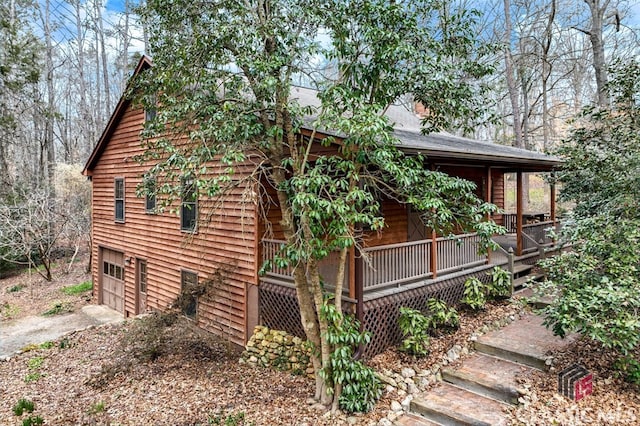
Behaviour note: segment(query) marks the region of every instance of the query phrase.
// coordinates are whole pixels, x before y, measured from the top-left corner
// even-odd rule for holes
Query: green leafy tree
[[[341,312],[343,280],[349,249],[361,244],[362,227],[380,231],[384,225],[377,199],[381,193],[422,210],[425,223],[442,233],[474,226],[486,240],[498,228],[483,218],[495,207],[483,203],[474,195],[474,184],[426,169],[423,157],[407,157],[397,148],[391,125],[383,112],[407,93],[430,102],[425,127],[437,130],[464,116],[479,120],[484,114],[475,95],[473,80],[490,70],[478,63],[476,39],[468,24],[473,14],[444,12],[447,1],[396,2],[377,0],[332,1],[262,0],[251,2],[223,0],[204,4],[185,0],[149,0],[140,12],[149,31],[154,66],[133,89],[145,106],[157,108],[156,119],[148,123],[143,136],[147,151],[141,160],[152,164],[149,174],[157,180],[158,209],[167,208],[181,195],[180,180],[188,179],[203,197],[222,197],[238,185],[268,184],[275,188],[286,244],[272,263],[292,267],[303,327],[315,350],[312,360],[316,375],[316,399],[335,408],[340,400],[340,387],[331,371],[336,345],[326,336],[339,325],[318,314],[327,300],[317,264],[333,252],[340,253],[336,277],[323,277],[333,284],[335,296],[329,299],[336,312]],[[292,95],[292,81],[317,81],[318,104],[312,107],[298,103]],[[467,90],[450,90],[452,98],[440,99],[433,92],[450,87],[453,81]],[[335,154],[314,154],[313,144],[335,147]],[[241,182],[234,172],[240,168],[252,170],[250,182]],[[311,69],[313,63],[328,64],[325,70]],[[338,145],[325,131],[342,137]],[[223,167],[209,168],[215,158]]]
[[[546,317],[545,323],[558,335],[565,336],[568,332],[577,331],[624,354],[636,347],[640,341],[640,319],[637,313],[640,306],[640,253],[637,249],[640,239],[640,122],[640,64],[636,61],[625,63],[616,63],[610,70],[611,81],[608,86],[610,96],[613,101],[610,108],[587,108],[576,121],[571,135],[557,152],[567,160],[557,178],[564,184],[560,199],[576,202],[572,223],[563,229],[563,237],[573,244],[573,250],[549,259],[542,263],[548,274],[546,286],[560,294],[545,311]]]

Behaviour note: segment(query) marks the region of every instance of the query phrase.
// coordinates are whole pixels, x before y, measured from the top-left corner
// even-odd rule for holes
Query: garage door
[[[123,253],[107,249],[102,249],[102,300],[104,304],[124,314],[124,257]]]

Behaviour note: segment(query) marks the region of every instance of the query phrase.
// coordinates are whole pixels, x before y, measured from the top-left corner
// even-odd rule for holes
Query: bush
[[[469,277],[464,284],[464,295],[461,303],[467,306],[473,310],[477,310],[484,309],[486,305],[487,299],[486,295],[487,291],[485,284],[475,277]]]
[[[422,357],[428,355],[429,351],[430,340],[429,331],[431,327],[431,320],[423,315],[420,311],[406,307],[400,307],[399,327],[404,338],[400,347],[400,350],[414,356]]]
[[[459,315],[457,311],[454,307],[449,307],[443,300],[432,298],[427,301],[427,307],[429,312],[430,328],[434,333],[438,330],[442,330],[446,332],[450,332],[456,330],[459,326]]]
[[[31,413],[34,411],[35,407],[34,403],[32,401],[22,398],[16,403],[12,409],[14,415],[18,416],[22,416],[24,412]]]
[[[487,288],[488,288],[488,296],[493,299],[504,298],[509,298],[512,294],[512,290],[511,275],[509,271],[505,270],[498,266],[495,266],[492,270],[490,275],[491,279],[490,283]]]
[[[613,223],[605,218],[584,219],[575,232],[589,235],[573,246],[573,252],[567,252],[540,262],[548,277],[543,284],[543,290],[549,292],[556,291],[559,295],[543,311],[545,315],[545,325],[552,327],[554,333],[562,337],[570,332],[577,331],[602,344],[606,347],[615,349],[624,355],[638,346],[640,342],[640,319],[637,314],[640,309],[640,251],[636,250],[640,242],[640,220],[629,221],[619,220]]]

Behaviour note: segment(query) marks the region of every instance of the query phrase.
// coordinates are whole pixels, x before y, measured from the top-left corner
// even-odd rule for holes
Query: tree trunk
[[[545,152],[550,146],[550,135],[552,123],[550,123],[549,112],[549,90],[548,85],[552,70],[552,66],[549,57],[549,52],[551,47],[553,34],[553,24],[555,19],[556,9],[556,0],[551,0],[551,9],[549,13],[547,23],[543,40],[541,62],[542,64],[542,95],[543,109],[542,113],[543,129],[543,148]]]
[[[513,145],[520,148],[524,148],[521,124],[521,116],[518,92],[514,75],[513,58],[511,46],[512,26],[510,10],[511,5],[509,0],[504,0],[505,26],[504,46],[505,68],[505,76],[512,110],[513,120],[514,141]]]
[[[607,74],[603,35],[604,16],[610,1],[606,0],[601,4],[601,0],[584,0],[588,6],[591,14],[591,24],[588,33],[593,51],[593,66],[595,75],[597,90],[597,102],[600,107],[604,107],[609,104],[606,87],[607,79]]]

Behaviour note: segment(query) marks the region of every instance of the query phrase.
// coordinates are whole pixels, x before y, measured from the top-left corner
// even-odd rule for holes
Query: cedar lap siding
[[[213,296],[197,301],[195,322],[203,328],[226,337],[235,344],[244,345],[253,327],[257,322],[257,293],[256,234],[255,203],[243,201],[241,188],[227,197],[221,210],[211,211],[201,200],[198,204],[198,216],[200,220],[196,233],[182,232],[180,217],[173,213],[153,214],[146,211],[145,198],[136,196],[136,186],[141,183],[141,176],[148,167],[133,160],[134,156],[142,153],[140,135],[146,115],[142,109],[133,109],[127,100],[121,99],[83,172],[92,179],[92,208],[93,258],[92,273],[99,301],[129,316],[149,310],[163,309],[172,304],[180,293],[183,273],[196,273],[200,283],[213,280]],[[116,219],[116,208],[121,207],[121,201],[116,199],[116,180],[124,180],[124,219]],[[235,176],[239,178],[249,172],[249,168],[239,167]],[[146,286],[146,293],[138,290],[141,274]],[[144,57],[135,72],[151,64]],[[217,269],[224,275],[224,280],[215,280]],[[208,218],[207,226],[202,225],[202,218]],[[147,270],[139,271],[145,261]]]

